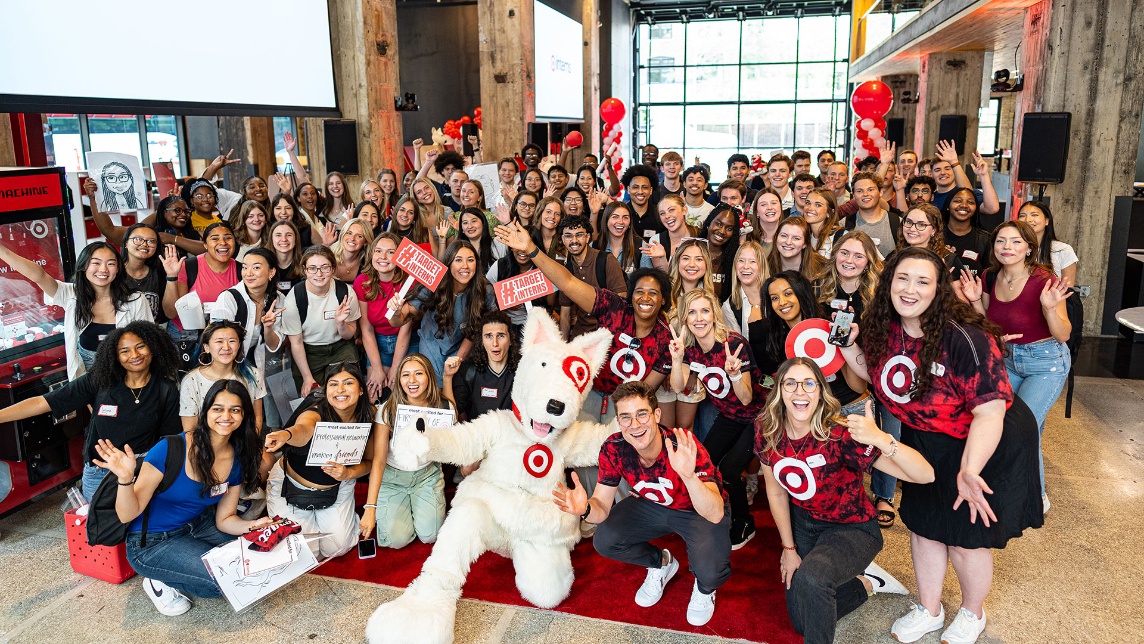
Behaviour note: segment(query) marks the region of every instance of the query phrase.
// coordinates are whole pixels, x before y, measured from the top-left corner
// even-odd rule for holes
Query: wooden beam
[[[939,132],[940,116],[945,115],[965,115],[967,119],[963,163],[972,158],[972,152],[976,150],[984,68],[984,51],[971,52],[953,52],[929,54],[922,59],[918,90],[919,96],[916,112],[914,147],[920,158],[931,157],[935,154]]]
[[[580,149],[573,153],[574,162],[569,170],[573,173],[588,152],[598,153],[600,146],[599,137],[601,130],[599,107],[601,100],[600,75],[600,0],[583,0],[583,12],[582,16],[584,39],[584,120],[581,131],[584,141]]]
[[[1044,96],[1052,0],[1043,0],[1025,11],[1023,22],[1023,33],[1022,60],[1019,70],[1023,75],[1023,90],[1015,94],[1015,106],[1013,120],[1012,154],[1010,164],[1010,172],[1012,191],[1010,202],[1014,207],[1018,207],[1020,202],[1025,200],[1026,187],[1016,180],[1020,162],[1019,145],[1022,135],[1024,114],[1042,111]]]
[[[915,131],[918,105],[914,103],[907,104],[902,102],[901,97],[903,92],[917,93],[920,78],[915,74],[901,74],[882,77],[882,81],[890,87],[893,93],[894,103],[889,112],[885,115],[885,119],[894,118],[903,118],[904,122],[903,148],[909,149],[914,146]],[[920,159],[928,155],[919,155]]]
[[[219,128],[219,154],[225,154],[233,148],[235,157],[243,161],[227,167],[221,173],[224,183],[224,187],[235,192],[239,192],[243,181],[249,176],[250,166],[253,162],[248,154],[249,145],[247,135],[246,117],[236,116],[224,116],[218,118]],[[228,217],[230,213],[220,213],[224,220]]]
[[[484,158],[493,159],[517,154],[526,139],[527,123],[535,120],[535,104],[533,0],[478,0],[479,47]]]
[[[249,117],[245,119],[247,144],[246,155],[244,159],[255,167],[255,174],[265,179],[277,171],[274,138],[273,117]]]
[[[16,162],[13,136],[11,127],[10,116],[8,113],[0,113],[0,167],[14,167]]]

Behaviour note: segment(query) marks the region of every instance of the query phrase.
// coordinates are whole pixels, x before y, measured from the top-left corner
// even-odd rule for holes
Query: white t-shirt
[[[59,306],[64,309],[64,335],[65,353],[69,380],[74,380],[87,371],[79,354],[79,337],[87,327],[79,328],[77,321],[77,296],[74,284],[57,280],[56,296],[50,297],[44,294],[44,300],[46,304]],[[136,292],[131,294],[123,309],[116,310],[115,327],[125,327],[130,322],[143,320],[153,322],[150,306],[142,293]]]
[[[197,368],[185,375],[180,384],[180,408],[179,415],[185,417],[198,416],[201,410],[203,399],[215,381],[210,380]],[[264,381],[256,366],[251,365],[252,381],[248,381],[243,378],[237,378],[246,385],[252,400],[258,401],[266,396]]]
[[[343,339],[338,332],[335,317],[339,304],[335,286],[332,282],[325,296],[316,295],[304,286],[308,299],[308,307],[305,325],[301,322],[294,294],[290,293],[285,298],[285,308],[281,323],[281,332],[287,335],[302,335],[304,344],[323,345],[331,345]],[[354,291],[351,287],[348,291],[349,316],[347,322],[354,322],[361,317],[361,307]]]
[[[1060,277],[1063,269],[1076,264],[1079,260],[1073,248],[1069,245],[1058,240],[1054,240],[1051,244],[1051,248],[1050,252],[1054,273],[1056,277]]]
[[[379,407],[375,416],[375,422],[390,427],[390,447],[387,453],[387,466],[404,471],[416,471],[424,468],[432,463],[432,461],[424,460],[418,460],[415,470],[406,470],[396,465],[394,461],[393,441],[398,432],[413,431],[417,431],[416,427],[393,427],[393,420],[385,411],[389,406],[384,404]],[[456,409],[452,402],[446,399],[442,399],[443,408],[453,410],[456,414]]]
[[[711,204],[705,201],[698,207],[687,206],[688,212],[685,219],[688,224],[696,228],[700,228],[708,215],[715,207]]]

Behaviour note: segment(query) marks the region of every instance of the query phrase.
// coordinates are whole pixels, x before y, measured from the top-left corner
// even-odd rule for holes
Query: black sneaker
[[[730,533],[731,539],[731,550],[737,550],[741,548],[755,536],[756,530],[753,521],[739,521],[733,520]]]

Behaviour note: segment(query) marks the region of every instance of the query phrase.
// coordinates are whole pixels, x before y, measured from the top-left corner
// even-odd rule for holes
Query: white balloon
[[[865,118],[860,121],[860,123],[863,129],[869,130],[873,128],[875,123],[874,119],[870,118]]]
[[[880,138],[875,139],[875,143],[879,148],[883,148],[887,145],[887,140],[884,138],[878,137]]]
[[[869,138],[877,140],[883,137],[883,133],[880,129],[874,128],[868,131]]]

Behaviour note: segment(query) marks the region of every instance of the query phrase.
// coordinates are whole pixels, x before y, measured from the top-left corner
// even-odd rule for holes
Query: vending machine
[[[0,409],[67,384],[67,373],[63,334],[63,308],[47,305],[42,290],[0,260]],[[0,168],[0,243],[20,256],[42,265],[49,275],[64,281],[71,279],[76,255],[64,168]],[[6,473],[11,479],[12,491],[0,500],[0,517],[81,477],[83,465],[82,444],[89,417],[86,411],[57,418],[47,414],[11,423],[0,423],[0,479]]]

